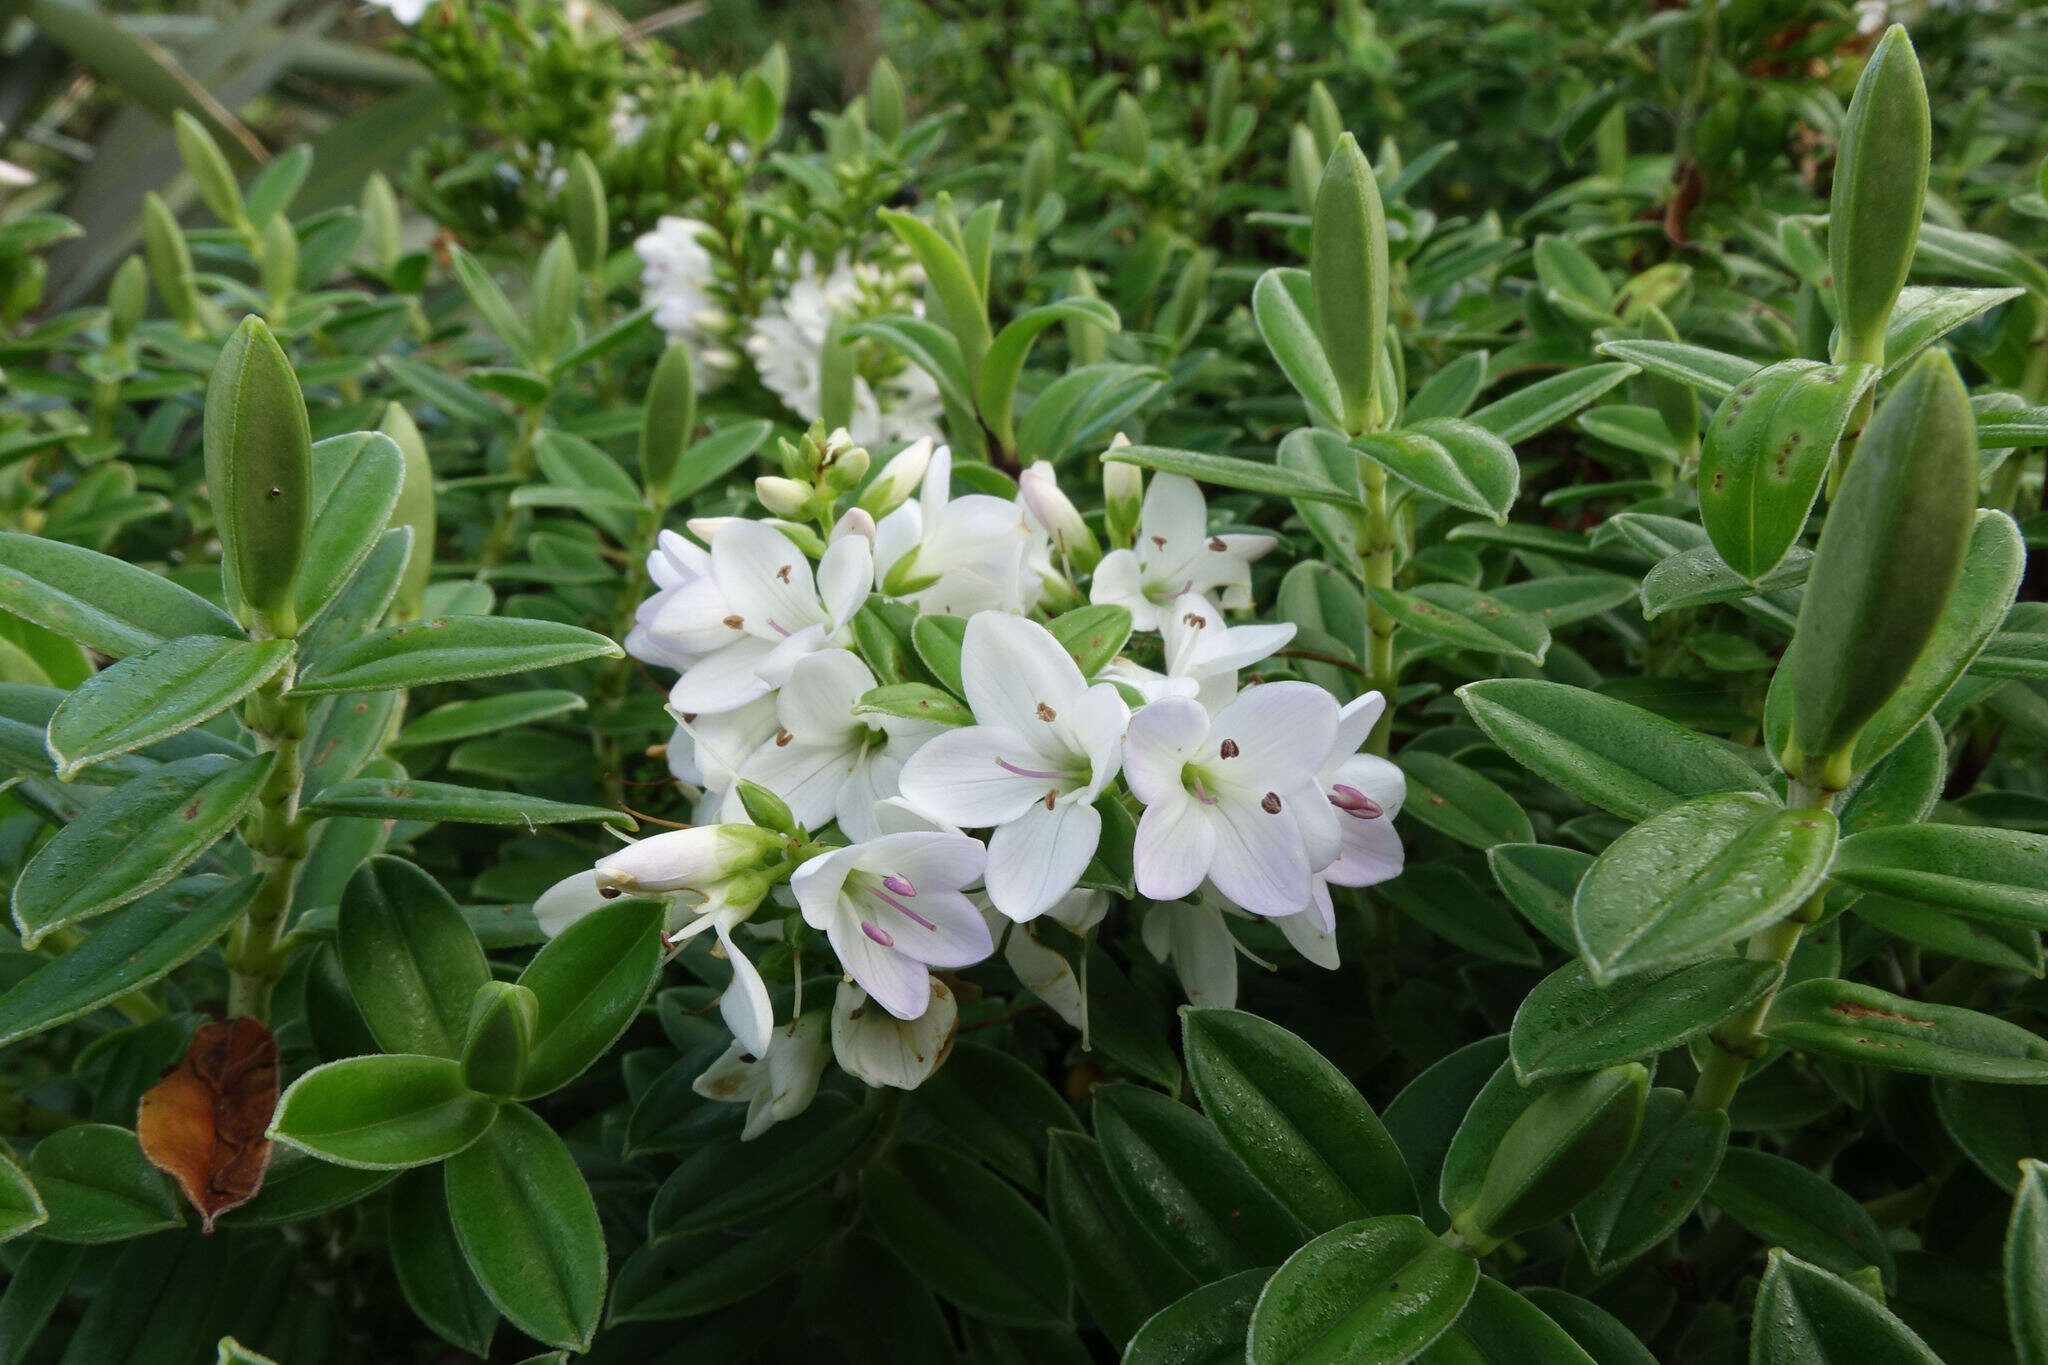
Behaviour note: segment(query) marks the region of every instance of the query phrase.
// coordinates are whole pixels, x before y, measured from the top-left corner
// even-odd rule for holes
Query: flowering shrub
[[[79,3],[26,5],[36,64],[75,52],[82,75],[0,152],[0,845],[13,931],[0,946],[0,1361],[802,1360],[2046,1361],[2048,785],[2041,450],[2048,445],[2041,14],[2024,6],[1903,6],[1530,3],[1477,17],[1425,3],[629,7],[450,0],[380,6],[381,57],[332,42],[278,89],[332,94],[331,130],[253,164],[288,119],[193,96],[219,68]],[[396,66],[420,83],[360,112],[328,82]],[[161,158],[118,156],[158,96],[176,104]]]

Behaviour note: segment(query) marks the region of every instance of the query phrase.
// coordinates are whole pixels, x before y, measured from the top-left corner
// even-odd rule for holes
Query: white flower
[[[945,445],[931,451],[918,500],[902,504],[879,522],[875,542],[876,569],[885,593],[912,601],[925,613],[969,616],[989,609],[1024,613],[1036,604],[1043,586],[1035,565],[1044,558],[1046,539],[1027,524],[1022,508],[1015,502],[982,493],[950,498],[951,454]]]
[[[1078,509],[1059,487],[1052,464],[1038,460],[1019,474],[1019,503],[1024,507],[1027,525],[1034,531],[1048,537],[1054,549],[1084,573],[1098,561],[1100,552],[1097,542]]]
[[[734,366],[734,356],[721,345],[729,320],[711,290],[717,279],[716,263],[701,239],[711,228],[699,220],[663,215],[654,230],[635,239],[635,250],[644,264],[641,279],[644,302],[652,306],[655,325],[673,339],[683,342],[690,352],[699,386],[708,389],[720,383]]]
[[[695,1092],[708,1099],[748,1104],[748,1112],[742,1134],[743,1142],[758,1136],[776,1123],[799,1115],[810,1105],[831,1052],[826,1043],[826,1019],[813,1012],[776,1031],[765,1052],[756,1051],[737,1041],[692,1084]]]
[[[1205,597],[1189,593],[1161,614],[1158,630],[1162,638],[1164,672],[1156,672],[1119,657],[1104,669],[1104,676],[1133,685],[1148,702],[1175,696],[1194,698],[1213,714],[1237,695],[1237,671],[1269,656],[1292,639],[1296,628],[1293,623],[1230,625]]]
[[[1263,534],[1211,535],[1208,529],[1206,502],[1197,484],[1179,475],[1155,474],[1144,498],[1136,550],[1114,549],[1097,565],[1091,584],[1091,601],[1100,604],[1119,604],[1131,610],[1135,629],[1158,630],[1164,612],[1190,593],[1212,598],[1225,608],[1234,609],[1250,605],[1250,564],[1276,545],[1278,538]]]
[[[712,713],[733,709],[768,694],[802,656],[840,641],[847,622],[864,602],[873,578],[872,548],[863,536],[848,536],[829,545],[814,576],[810,562],[795,543],[772,527],[739,518],[721,523],[711,539],[709,585],[679,592],[647,626],[650,637],[671,639],[697,656],[671,690],[670,705],[678,713]]]
[[[930,980],[931,1004],[914,1020],[904,1021],[883,1010],[870,1009],[868,993],[851,981],[839,984],[832,1012],[831,1031],[834,1056],[843,1070],[870,1086],[912,1090],[929,1078],[949,1054],[957,1031],[958,1011],[954,996],[944,982]]]
[[[899,781],[912,804],[970,827],[991,827],[985,885],[996,908],[1018,922],[1036,917],[1073,890],[1100,842],[1102,820],[1092,803],[1116,774],[1128,710],[1112,684],[1089,685],[1066,651],[1045,627],[1022,617],[988,611],[969,618],[962,650],[962,688],[978,724],[942,733],[910,757]]]
[[[1125,773],[1132,791],[1145,805],[1134,848],[1137,890],[1155,900],[1182,900],[1208,877],[1228,900],[1259,915],[1282,916],[1302,910],[1310,899],[1310,874],[1334,859],[1339,841],[1336,815],[1314,777],[1335,741],[1339,707],[1329,693],[1308,683],[1286,682],[1250,687],[1212,719],[1198,702],[1174,697],[1143,707],[1132,719],[1125,744]]]
[[[795,277],[785,293],[764,305],[743,342],[765,386],[804,421],[819,421],[823,407],[823,353],[835,315],[851,317],[874,310],[863,307],[864,294],[883,283],[874,271],[861,271],[842,261],[823,274],[808,253],[798,263]],[[937,436],[944,408],[935,380],[914,366],[906,365],[876,386],[857,373],[853,380],[853,411],[847,424],[856,443],[867,445]],[[915,299],[904,299],[903,306],[915,308]]]
[[[1342,708],[1334,744],[1317,773],[1317,783],[1339,815],[1340,852],[1320,873],[1332,884],[1355,887],[1374,885],[1400,875],[1405,855],[1392,823],[1406,796],[1405,777],[1399,767],[1383,757],[1358,752],[1386,707],[1381,693],[1369,692]]]
[[[1141,927],[1141,940],[1156,959],[1172,967],[1189,1004],[1197,1008],[1234,1008],[1237,998],[1237,946],[1220,907],[1206,895],[1194,903],[1155,904],[1147,912]]]
[[[647,554],[647,572],[657,591],[636,607],[635,622],[623,643],[628,653],[639,660],[683,671],[705,653],[727,642],[725,636],[714,633],[693,636],[685,631],[700,618],[712,619],[707,611],[693,610],[693,602],[708,597],[707,607],[724,606],[711,571],[710,552],[666,528],[659,533],[656,547]]]
[[[435,0],[369,0],[372,5],[386,10],[399,22],[407,26],[414,26],[422,19]]]
[[[960,890],[982,875],[986,855],[981,843],[965,836],[934,832],[894,833],[825,854],[802,865],[791,878],[791,888],[808,924],[825,932],[844,970],[882,1006],[901,1020],[919,1017],[929,1004],[928,967],[960,968],[985,959],[995,946],[984,921]]]
[[[803,658],[792,669],[776,700],[779,725],[740,766],[738,776],[763,786],[782,798],[798,821],[812,831],[835,819],[844,833],[856,842],[874,838],[882,832],[876,814],[879,801],[896,795],[903,762],[923,743],[942,731],[936,724],[883,715],[855,715],[853,709],[860,697],[877,686],[873,675],[857,656],[843,649],[827,649]],[[728,809],[738,799],[727,797]]]
[[[730,789],[743,761],[775,732],[779,725],[775,697],[767,694],[733,710],[706,714],[682,713],[677,717],[678,727],[668,746],[667,758],[670,770],[678,779],[721,797]]]

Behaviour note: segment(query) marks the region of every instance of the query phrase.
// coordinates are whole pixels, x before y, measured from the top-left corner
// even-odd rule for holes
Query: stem
[[[241,922],[233,929],[224,955],[230,971],[229,1018],[246,1016],[267,1022],[271,992],[283,973],[286,957],[281,939],[291,906],[296,877],[307,852],[306,824],[298,809],[304,774],[300,749],[307,727],[305,702],[285,694],[285,681],[276,678],[259,690],[247,706],[244,722],[263,747],[278,755],[244,835],[262,883]]]
[[[1363,578],[1367,588],[1393,588],[1395,543],[1393,520],[1390,514],[1385,470],[1373,462],[1360,460],[1366,507],[1359,526],[1359,553]],[[1384,695],[1387,705],[1369,736],[1367,746],[1371,753],[1384,756],[1389,752],[1394,699],[1399,681],[1393,651],[1394,619],[1368,593],[1367,618],[1369,628],[1367,670],[1370,687]]]
[[[1750,1064],[1763,1056],[1767,1048],[1760,1030],[1779,989],[1776,985],[1709,1036],[1714,1047],[1701,1071],[1690,1100],[1693,1108],[1705,1111],[1726,1110],[1733,1101]],[[1793,914],[1783,921],[1753,935],[1744,954],[1750,959],[1773,962],[1779,967],[1779,983],[1806,926],[1820,918],[1828,888],[1824,881]],[[1794,809],[1830,809],[1836,793],[1794,779],[1790,786],[1788,804]]]

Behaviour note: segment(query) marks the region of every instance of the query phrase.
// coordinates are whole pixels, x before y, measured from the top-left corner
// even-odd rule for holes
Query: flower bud
[[[1297,211],[1306,217],[1313,212],[1317,186],[1326,160],[1318,154],[1314,133],[1304,124],[1298,123],[1293,126],[1290,138],[1287,162],[1287,176],[1289,189]]]
[[[757,499],[770,512],[778,516],[798,519],[810,517],[816,494],[810,486],[795,479],[778,476],[764,475],[756,478],[755,487]]]
[[[1928,99],[1916,55],[1903,27],[1894,24],[1875,48],[1859,80],[1843,127],[1830,201],[1829,252],[1840,338],[1836,359],[1882,363],[1886,325],[1912,263],[1922,216],[1929,168],[1930,118]]]
[[[695,1093],[710,1100],[748,1103],[749,1109],[741,1140],[751,1140],[778,1122],[798,1116],[809,1107],[831,1054],[826,1039],[827,1020],[815,1010],[776,1031],[765,1056],[750,1055],[738,1041],[693,1083]]]
[[[922,438],[907,446],[890,459],[859,499],[859,508],[877,519],[884,516],[917,491],[922,482],[934,452],[934,442],[929,438]]]
[[[842,982],[837,991],[831,1017],[832,1050],[843,1071],[870,1086],[913,1090],[932,1076],[950,1052],[957,1031],[958,1009],[952,992],[943,981],[930,979],[930,1002],[921,1016],[905,1022],[870,1000],[866,991],[851,982]]]
[[[900,74],[887,56],[877,58],[871,69],[867,89],[869,112],[874,129],[884,142],[894,143],[902,136],[907,123],[906,100]]]
[[[1025,506],[1028,522],[1049,535],[1061,554],[1079,571],[1086,572],[1100,560],[1100,546],[1076,507],[1058,486],[1051,463],[1041,461],[1028,466],[1019,476],[1020,499]]]
[[[1319,79],[1312,83],[1308,97],[1307,124],[1313,135],[1319,160],[1327,161],[1334,155],[1345,132],[1343,117],[1330,91],[1323,81]]]
[[[1143,470],[1134,464],[1104,460],[1101,465],[1109,539],[1114,547],[1129,548],[1134,545],[1142,507],[1143,493]],[[1113,451],[1131,444],[1125,434],[1118,432],[1108,448]]]
[[[866,477],[871,461],[870,453],[859,445],[835,454],[828,451],[828,461],[823,470],[827,485],[835,494],[847,491],[857,486]]]
[[[1341,395],[1346,431],[1355,435],[1373,428],[1382,412],[1378,383],[1386,332],[1389,266],[1384,211],[1373,170],[1354,139],[1347,134],[1339,139],[1318,186],[1311,228],[1311,280],[1316,301],[1316,331]]]
[[[688,889],[700,891],[724,879],[757,868],[782,842],[773,831],[737,824],[720,824],[663,832],[631,844],[597,861],[594,878],[599,889],[632,894],[665,893]]]

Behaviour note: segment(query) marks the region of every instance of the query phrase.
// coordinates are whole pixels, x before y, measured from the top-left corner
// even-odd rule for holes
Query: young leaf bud
[[[237,181],[221,149],[202,123],[185,110],[173,114],[174,135],[179,154],[202,200],[222,223],[243,231],[249,229],[244,204]]]
[[[1388,308],[1388,256],[1384,213],[1374,173],[1354,138],[1341,136],[1319,184],[1312,224],[1310,273],[1317,307],[1317,333],[1338,385],[1344,408],[1341,415],[1351,435],[1369,431],[1379,416],[1376,383],[1384,343]]]
[[[609,249],[609,208],[603,183],[596,164],[589,154],[579,149],[571,159],[568,170],[567,197],[568,230],[579,266],[585,271],[597,271],[604,263]]]
[[[145,197],[143,219],[145,253],[152,282],[165,310],[190,336],[198,330],[198,303],[192,279],[192,261],[183,231],[162,198],[152,191]]]
[[[1903,27],[1892,25],[1873,52],[1859,80],[1842,131],[1830,202],[1828,242],[1840,339],[1835,358],[1882,363],[1886,324],[1908,273],[1917,242],[1929,169],[1930,120],[1928,99],[1916,55]]]
[[[286,636],[297,631],[289,603],[309,532],[312,477],[309,420],[298,382],[285,353],[262,321],[252,316],[242,322],[222,350],[208,387],[203,424],[204,466],[222,550],[222,563],[228,596],[245,625],[263,624],[271,635]]]

